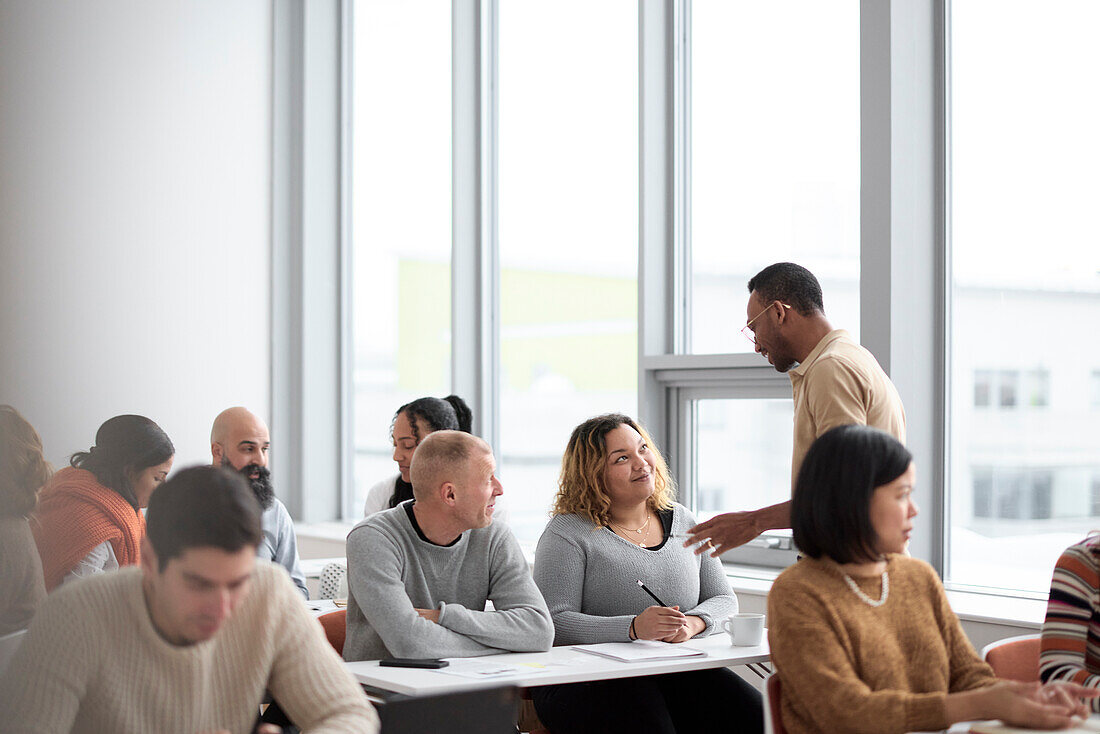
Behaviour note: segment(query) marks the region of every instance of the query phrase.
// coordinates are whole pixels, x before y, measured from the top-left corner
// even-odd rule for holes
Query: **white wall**
[[[270,417],[270,297],[272,3],[259,0],[97,0],[0,0],[0,402],[14,404],[41,431],[49,459],[60,465],[69,453],[92,445],[97,425],[112,415],[130,412],[148,415],[165,429],[177,447],[176,466],[209,459],[209,422],[221,408],[240,403]]]

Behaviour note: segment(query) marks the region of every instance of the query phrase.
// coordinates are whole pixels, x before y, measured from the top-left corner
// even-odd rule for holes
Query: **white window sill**
[[[947,596],[952,608],[961,620],[1018,627],[1031,630],[1039,630],[1045,615],[1047,600],[994,594],[968,590],[947,590]],[[735,593],[762,596],[766,596],[774,579],[780,574],[780,569],[725,564],[725,570]],[[303,537],[337,541],[343,541],[356,523],[335,521],[296,525],[296,531],[299,538]],[[523,550],[529,564],[533,563],[534,545],[524,545]]]
[[[769,592],[773,581],[780,573],[781,569],[747,566],[728,564],[723,564],[725,570],[731,586],[736,594],[750,594],[764,596]]]
[[[321,540],[344,541],[356,522],[330,521],[331,522],[307,523],[295,523],[295,533],[298,538],[309,538]]]
[[[961,620],[1014,626],[1034,630],[1040,629],[1045,617],[1047,600],[961,590],[947,590],[948,602]]]
[[[948,602],[960,620],[1019,627],[1030,630],[1037,630],[1041,627],[1046,611],[1046,600],[965,590],[947,590]],[[774,580],[780,573],[779,569],[739,566],[725,563],[725,570],[735,593],[766,596]]]

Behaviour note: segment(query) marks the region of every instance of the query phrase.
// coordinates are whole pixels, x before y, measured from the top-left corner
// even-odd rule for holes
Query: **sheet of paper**
[[[326,614],[340,610],[331,600],[316,600],[304,602],[309,614],[314,618],[318,618]]]
[[[706,656],[705,651],[679,644],[666,643],[658,641],[638,640],[630,643],[604,643],[572,646],[574,650],[609,658],[624,662],[630,662],[646,660],[663,660],[687,657]]]
[[[550,667],[538,664],[502,664],[484,660],[475,660],[459,658],[451,658],[447,667],[433,670],[436,672],[468,678],[481,679],[490,679],[504,677],[519,674],[527,675],[535,673],[549,672]]]

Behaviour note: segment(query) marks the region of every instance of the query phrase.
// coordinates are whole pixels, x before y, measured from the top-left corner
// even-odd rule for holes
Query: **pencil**
[[[669,606],[658,597],[640,580],[637,581],[638,586],[656,602],[660,606],[665,607]]]

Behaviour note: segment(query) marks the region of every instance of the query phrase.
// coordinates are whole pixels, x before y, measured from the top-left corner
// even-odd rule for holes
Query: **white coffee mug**
[[[756,613],[738,613],[721,622],[720,627],[729,634],[733,646],[756,646],[762,644],[764,628],[765,615]]]

